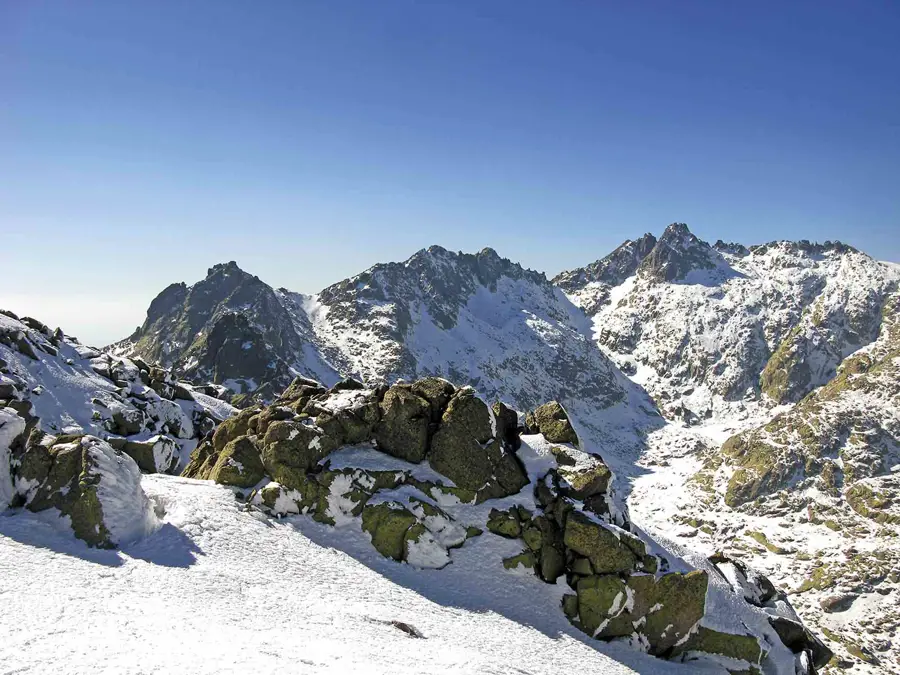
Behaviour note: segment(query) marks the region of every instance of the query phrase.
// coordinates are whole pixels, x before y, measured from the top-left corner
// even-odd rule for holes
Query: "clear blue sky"
[[[0,0],[0,305],[36,316],[98,344],[120,338],[141,322],[150,299],[169,282],[200,279],[212,263],[233,259],[271,284],[310,293],[382,260],[401,260],[430,243],[465,251],[491,246],[505,256],[551,274],[595,260],[626,239],[684,220],[701,237],[755,243],[779,238],[847,241],[883,259],[900,261],[900,5],[892,0],[779,2],[444,0],[246,0],[60,1]]]

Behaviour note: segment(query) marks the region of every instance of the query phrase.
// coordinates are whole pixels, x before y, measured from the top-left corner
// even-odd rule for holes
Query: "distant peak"
[[[674,282],[683,279],[691,270],[708,269],[715,269],[722,256],[707,243],[694,235],[685,223],[676,223],[669,225],[650,253],[641,264],[641,270],[645,276],[658,281]]]
[[[239,273],[246,274],[238,265],[235,261],[231,261],[217,264],[207,270],[207,277],[210,277],[219,274]]]
[[[500,259],[500,257],[496,250],[490,247],[485,247],[480,251],[478,255],[483,258],[491,258]]]
[[[733,242],[726,242],[719,238],[712,247],[721,253],[725,253],[742,257],[747,255],[751,252],[747,247],[739,243]]]
[[[690,230],[687,224],[677,222],[669,225],[665,230],[660,240],[670,240],[676,238],[690,238],[694,239],[696,238]]]

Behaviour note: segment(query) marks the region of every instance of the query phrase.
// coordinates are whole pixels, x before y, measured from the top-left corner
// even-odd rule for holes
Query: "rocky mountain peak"
[[[635,241],[627,240],[608,255],[583,268],[562,272],[553,279],[553,283],[569,293],[589,283],[596,282],[613,286],[621,283],[630,276],[634,274],[640,264],[658,242],[654,235],[647,233]]]
[[[721,255],[706,242],[696,237],[685,223],[673,223],[667,227],[660,239],[640,265],[640,271],[643,276],[658,282],[674,282],[684,280],[692,271],[713,270],[727,265]]]
[[[218,276],[227,276],[231,274],[237,274],[245,276],[251,276],[239,267],[236,261],[230,261],[228,262],[215,264],[215,265],[207,270],[207,278]]]
[[[742,257],[750,254],[750,249],[740,243],[732,242],[726,242],[719,238],[713,246],[714,249],[721,253]]]

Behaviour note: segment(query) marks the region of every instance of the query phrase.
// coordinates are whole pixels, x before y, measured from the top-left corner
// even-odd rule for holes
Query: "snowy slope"
[[[583,399],[602,409],[623,397],[611,364],[589,339],[590,329],[583,315],[541,274],[524,269],[487,249],[475,255],[453,253],[433,246],[401,264],[378,265],[303,302],[326,354],[346,372],[367,381],[389,381],[435,375],[475,386],[484,396],[500,397],[523,410],[549,400]]]
[[[609,644],[601,651],[558,613],[542,612],[543,595],[556,590],[533,578],[503,571],[487,540],[473,544],[464,559],[445,570],[418,570],[380,557],[359,532],[339,533],[301,517],[275,522],[241,510],[230,490],[207,482],[160,476],[145,476],[144,487],[151,499],[166,510],[157,533],[117,553],[89,549],[35,514],[0,519],[0,596],[5,600],[0,619],[0,662],[14,673],[226,673],[267,672],[328,673],[534,673],[585,672],[608,673],[723,673],[715,666],[673,664]],[[413,638],[390,622],[402,622],[418,630],[425,639]],[[486,559],[501,570],[496,576],[480,570]]]

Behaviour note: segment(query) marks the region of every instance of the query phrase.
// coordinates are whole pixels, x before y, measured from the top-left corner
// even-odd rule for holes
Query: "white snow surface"
[[[1,408],[0,413],[0,512],[5,511],[15,494],[10,471],[10,444],[25,428],[25,421],[10,408]]]
[[[97,494],[103,513],[103,522],[109,531],[112,542],[118,545],[138,540],[154,531],[158,525],[157,519],[150,503],[141,486],[141,474],[136,463],[127,455],[115,451],[107,442],[91,437],[85,437],[81,442],[90,446],[88,451],[93,462],[90,472],[91,476],[97,479]]]
[[[725,673],[719,665],[696,662],[684,665],[658,660],[619,645],[592,641],[569,624],[556,605],[564,588],[503,570],[499,557],[516,551],[519,544],[486,534],[453,553],[454,562],[442,570],[421,570],[380,557],[357,527],[333,529],[300,516],[274,521],[243,509],[228,489],[205,482],[151,474],[143,479],[144,488],[162,519],[159,530],[117,552],[90,549],[40,514],[21,513],[0,519],[0,635],[0,660],[6,672],[27,673],[344,673],[429,673],[556,674],[561,672],[628,673]],[[417,640],[390,624],[393,620],[410,624],[425,637]]]

